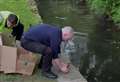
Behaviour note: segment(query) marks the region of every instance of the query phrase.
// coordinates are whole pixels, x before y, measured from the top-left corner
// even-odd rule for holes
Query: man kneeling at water
[[[63,63],[59,58],[58,54],[60,53],[60,45],[62,41],[66,41],[72,39],[73,35],[73,29],[69,26],[67,26],[61,29],[51,25],[45,24],[39,24],[35,26],[32,26],[23,36],[21,40],[21,46],[27,50],[32,51],[30,52],[41,53],[42,55],[40,65],[40,66],[42,69],[42,75],[48,78],[54,79],[58,78],[56,77],[58,76],[51,71],[52,63],[53,61],[57,66],[62,72],[67,73],[69,71],[68,66],[68,64]]]

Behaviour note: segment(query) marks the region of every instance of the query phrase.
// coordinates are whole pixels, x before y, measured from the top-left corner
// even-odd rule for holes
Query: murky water
[[[79,67],[80,71],[85,77],[88,81],[89,82],[120,82],[120,77],[119,79],[120,73],[120,39],[118,35],[120,34],[119,32],[113,32],[110,28],[115,26],[103,16],[96,18],[90,13],[89,8],[85,4],[81,2],[83,0],[34,0],[38,3],[37,4],[39,11],[39,13],[42,17],[44,23],[46,23],[60,26],[61,27],[65,25],[69,25],[73,27],[74,27],[75,31],[79,32],[83,32],[88,34],[88,36],[85,36],[80,34],[76,34],[75,41],[74,39],[75,44],[76,52],[70,54],[72,62],[76,67]]]
[[[43,18],[43,22],[46,23],[52,24],[55,25],[61,26],[61,27],[65,25],[69,25],[73,27],[75,27],[73,28],[77,31],[88,32],[92,30],[91,28],[92,24],[90,20],[89,22],[90,18],[91,20],[92,18],[89,13],[87,8],[85,8],[82,6],[76,6],[79,4],[79,0],[34,0],[36,1],[38,5],[38,9],[40,10],[39,13],[42,17]]]
[[[108,20],[105,16],[101,16],[97,21],[96,28],[95,28],[93,33],[91,34],[90,35],[89,39],[90,39],[89,43],[88,47],[89,45],[89,53],[84,56],[83,58],[84,64],[82,65],[84,65],[80,70],[86,77],[89,81],[90,82],[120,82],[119,75],[120,77],[120,65],[119,67],[120,61],[120,39],[118,35],[120,34],[119,32],[115,32],[112,28],[116,28],[115,27],[112,21]]]

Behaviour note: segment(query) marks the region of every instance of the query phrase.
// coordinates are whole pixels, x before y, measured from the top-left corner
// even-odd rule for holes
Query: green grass
[[[38,70],[31,76],[26,76],[15,74],[6,74],[0,73],[0,82],[58,82],[55,80],[49,79],[42,76],[40,70]]]
[[[27,0],[0,0],[0,11],[5,11],[5,10],[14,12],[15,13],[19,16],[21,21],[24,25],[25,26],[25,30],[29,28],[29,24],[32,24],[33,25],[38,23],[41,22],[41,19],[36,16],[36,15],[32,13],[30,9],[28,3],[27,5]]]

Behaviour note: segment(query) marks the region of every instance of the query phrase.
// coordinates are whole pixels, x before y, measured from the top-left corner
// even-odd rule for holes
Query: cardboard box
[[[15,42],[11,40],[13,39],[7,39],[9,38],[7,34],[7,38],[6,35],[4,35],[4,41],[2,37],[2,40],[0,35],[0,41],[1,39],[0,44],[0,71],[3,71],[5,73],[19,73],[25,75],[32,75],[34,69],[37,61],[37,56],[32,54],[32,53],[22,48],[17,48],[13,46],[13,42]]]
[[[1,51],[2,49],[1,53],[2,53],[1,57],[2,55],[1,60],[1,68],[4,72],[5,73],[15,73],[16,71],[16,66],[17,52],[17,48],[13,47],[3,46],[1,46]]]
[[[1,66],[2,59],[1,61],[2,57],[1,59],[2,56],[1,53],[2,55],[1,51],[2,51],[0,46],[0,71],[4,71],[2,69],[2,64]]]
[[[5,44],[9,43],[10,44],[12,43],[10,42],[14,43],[12,42],[13,40],[11,39],[13,38],[8,38],[9,35],[5,33],[0,33],[0,71],[3,71],[5,73],[12,73],[16,71],[16,64],[17,52],[17,48],[8,46],[6,45],[5,47]],[[3,38],[6,39],[6,42],[2,42],[4,41]],[[12,40],[10,41],[8,39]]]
[[[0,71],[3,71],[1,65],[2,59],[1,61],[2,57],[1,59],[2,55],[2,47],[0,47]],[[4,45],[3,44],[2,41],[2,37],[0,35],[0,46]]]
[[[18,53],[18,58],[17,58],[16,72],[24,75],[32,75],[33,72],[37,61],[37,58],[36,55],[33,55],[31,52],[28,52],[26,50],[23,49],[21,50],[19,49],[19,51],[18,52],[20,52]],[[27,53],[26,52],[27,52]]]

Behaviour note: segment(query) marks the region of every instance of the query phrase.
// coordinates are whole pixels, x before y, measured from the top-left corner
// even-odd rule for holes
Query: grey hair
[[[66,27],[62,28],[62,32],[66,32],[73,33],[74,31],[72,27],[70,26],[64,26]]]

